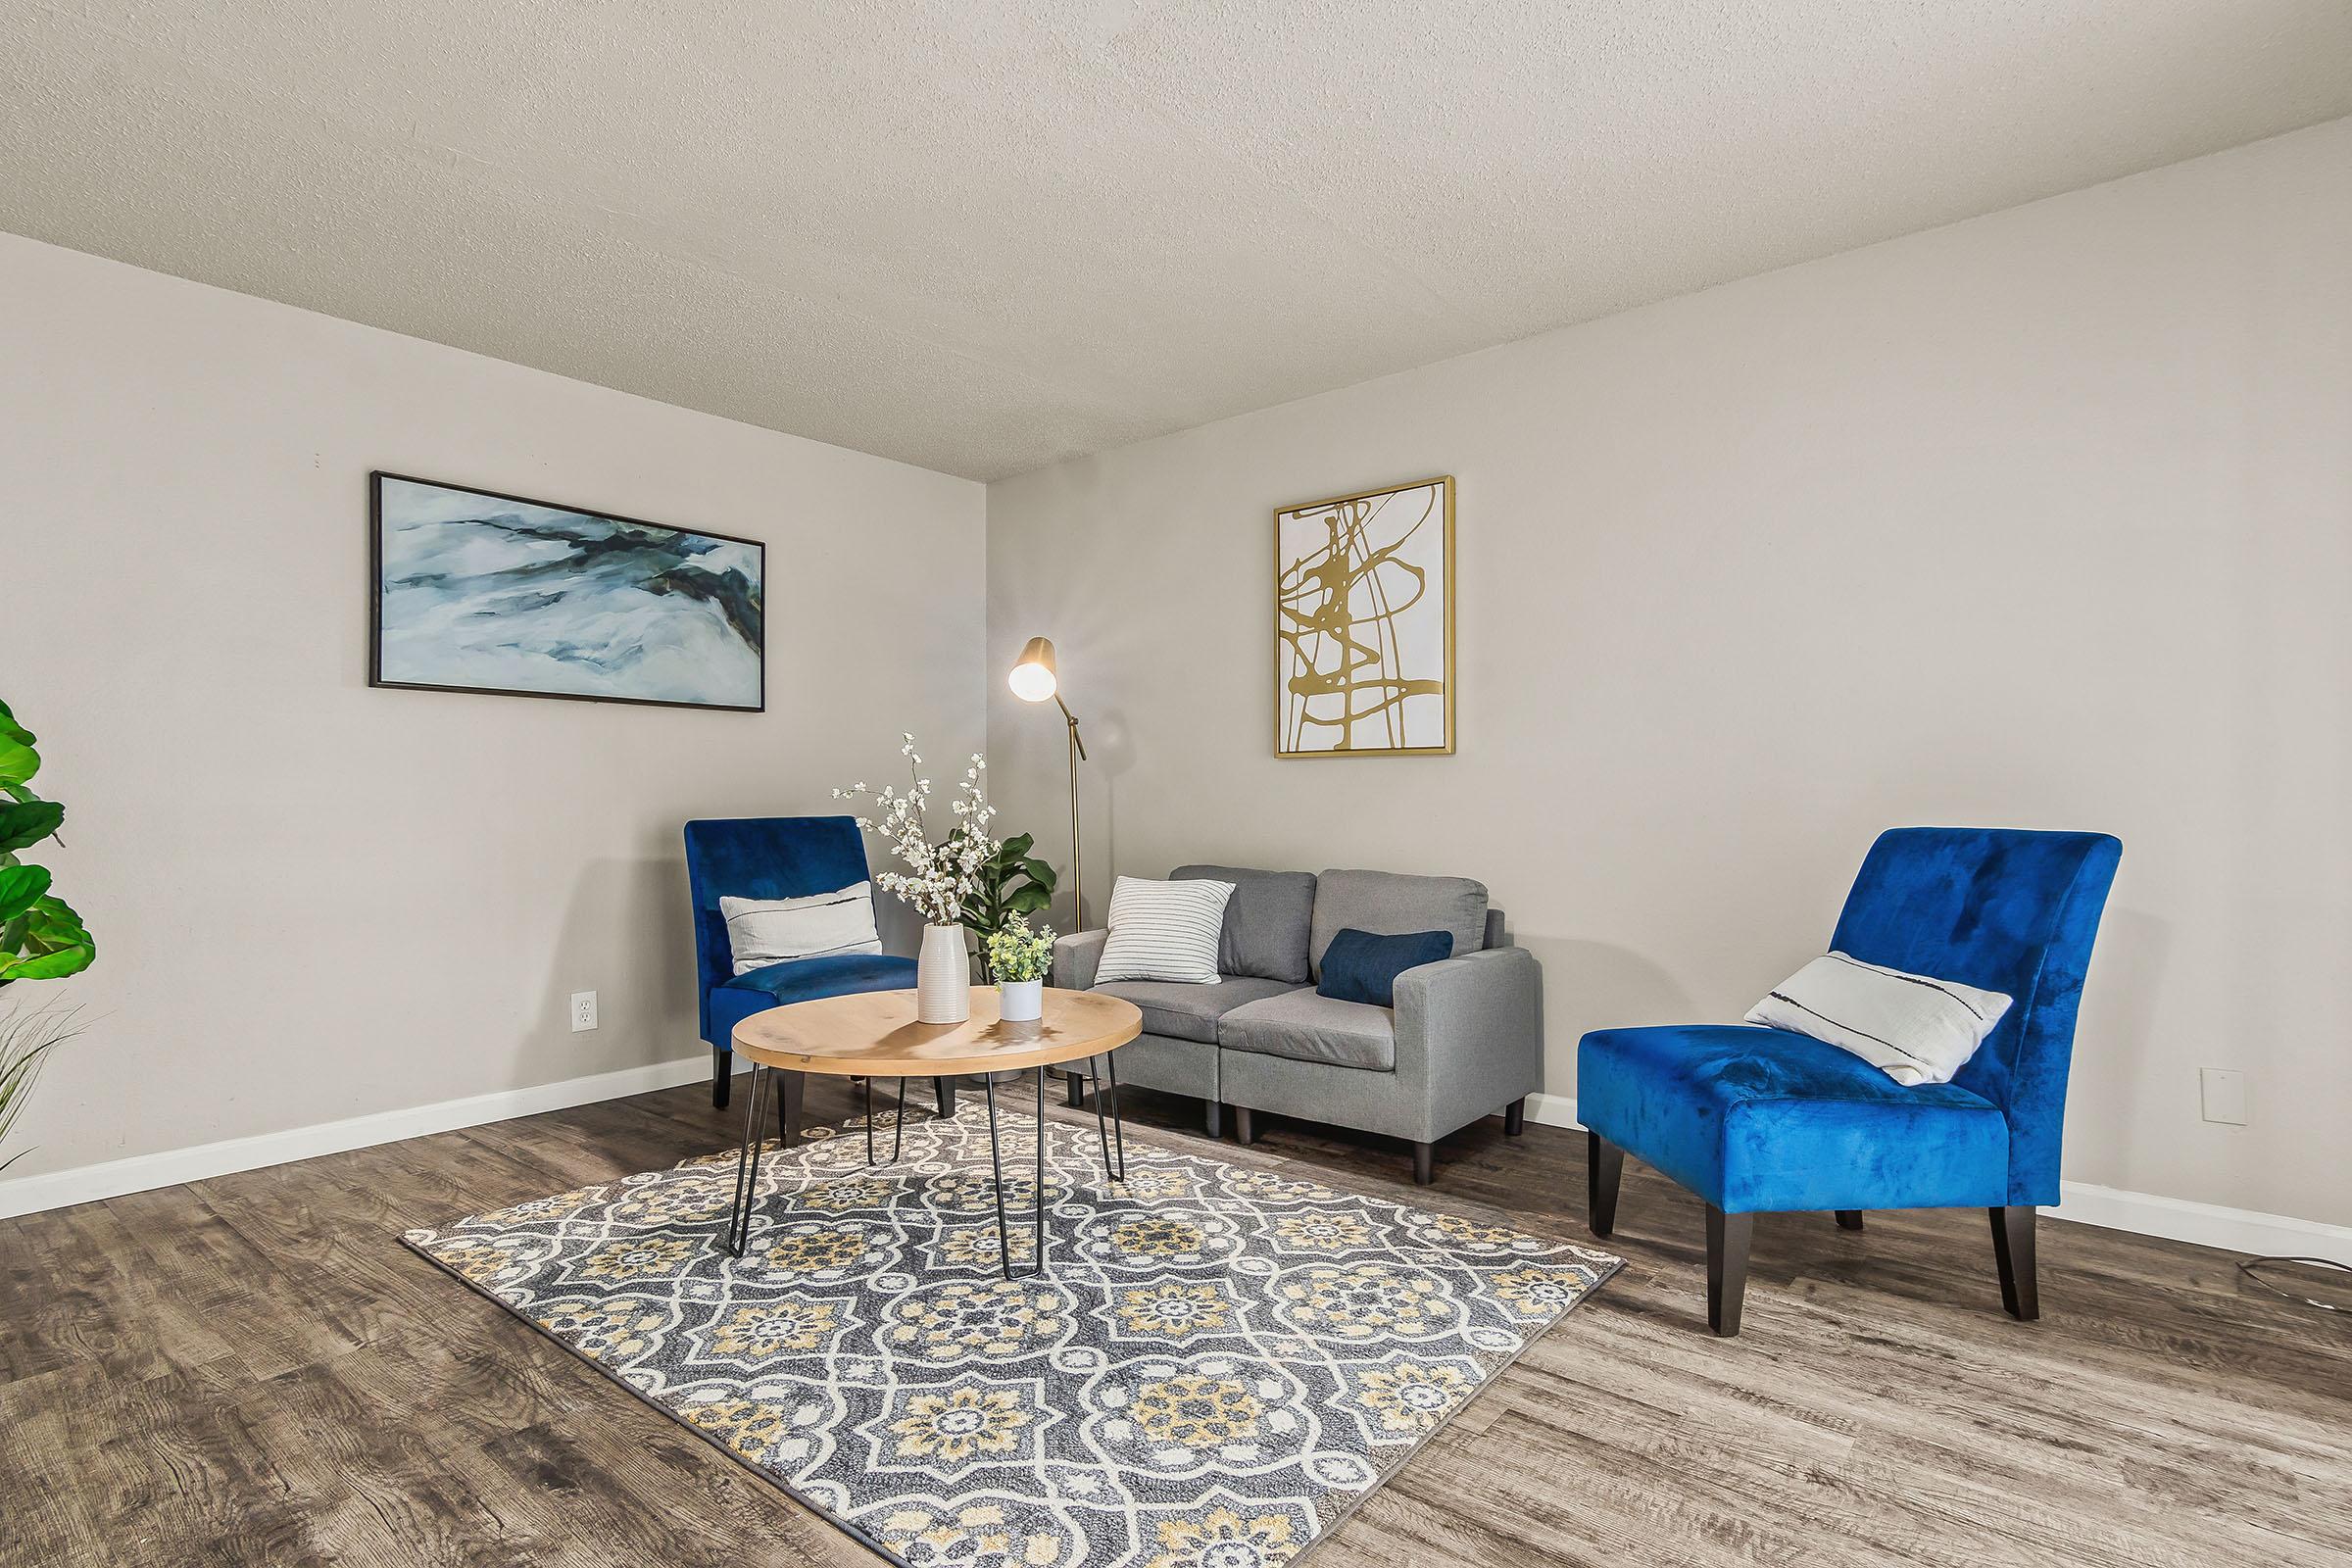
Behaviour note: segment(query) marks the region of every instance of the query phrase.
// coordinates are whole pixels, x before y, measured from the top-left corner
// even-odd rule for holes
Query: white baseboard
[[[709,1077],[711,1057],[706,1054],[571,1079],[56,1171],[0,1180],[0,1218],[48,1210],[342,1152],[673,1087]]]
[[[2049,1217],[2256,1255],[2322,1255],[2352,1263],[2352,1226],[2335,1225],[2072,1181],[2061,1182],[2062,1203],[2043,1212]],[[1528,1100],[1527,1118],[1544,1125],[1578,1128],[1574,1098],[1538,1093]]]
[[[674,1060],[59,1171],[0,1180],[0,1218],[37,1212],[382,1144],[698,1082],[710,1071],[707,1054]],[[2253,1254],[2318,1254],[2352,1261],[2352,1228],[2070,1181],[2062,1183],[2063,1200],[2049,1217]],[[1574,1098],[1539,1093],[1528,1097],[1527,1117],[1542,1125],[1578,1128]]]
[[[2228,1251],[2259,1255],[2321,1255],[2352,1263],[2352,1227],[2064,1180],[2061,1205],[2044,1211],[2049,1217],[2206,1246]]]

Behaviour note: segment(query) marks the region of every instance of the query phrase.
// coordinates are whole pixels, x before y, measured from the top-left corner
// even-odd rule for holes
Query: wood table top
[[[780,1005],[745,1018],[732,1032],[732,1048],[759,1064],[787,1070],[836,1075],[925,1077],[991,1073],[1055,1064],[1099,1054],[1134,1040],[1141,1032],[1141,1013],[1133,1004],[1105,994],[1044,988],[1041,1020],[1009,1022],[999,1017],[1000,992],[993,986],[972,987],[969,1019],[953,1025],[916,1022],[916,993],[911,990],[856,993]]]

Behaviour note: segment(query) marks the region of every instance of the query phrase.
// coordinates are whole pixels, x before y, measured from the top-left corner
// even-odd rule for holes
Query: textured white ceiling
[[[979,478],[995,477],[2352,113],[2352,0],[1619,0],[1615,3],[1281,3],[787,4],[771,0],[0,0],[0,227],[703,410]]]

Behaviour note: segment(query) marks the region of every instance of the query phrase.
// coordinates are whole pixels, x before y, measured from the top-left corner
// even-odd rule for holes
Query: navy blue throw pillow
[[[1382,937],[1353,927],[1338,931],[1322,956],[1318,995],[1393,1008],[1395,978],[1404,970],[1452,956],[1452,933],[1441,930]]]

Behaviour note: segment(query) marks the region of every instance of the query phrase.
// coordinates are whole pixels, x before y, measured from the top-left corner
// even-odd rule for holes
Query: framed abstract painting
[[[370,685],[757,711],[764,710],[763,545],[757,541],[673,527],[379,471],[371,475],[373,598]]]
[[[1285,508],[1276,512],[1276,755],[1283,758],[1448,755],[1454,751],[1453,478],[1441,477]]]

